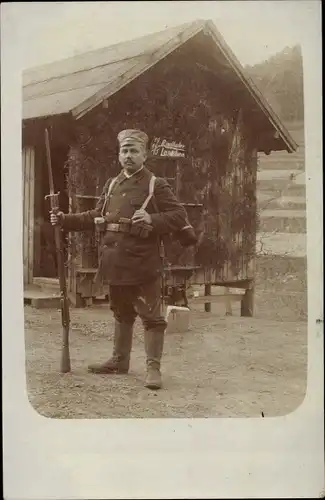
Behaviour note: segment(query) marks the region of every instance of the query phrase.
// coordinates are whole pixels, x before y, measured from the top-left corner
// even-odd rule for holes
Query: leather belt
[[[130,228],[125,224],[113,223],[107,223],[106,226],[106,231],[115,232],[119,232],[128,233],[130,232]]]
[[[137,224],[133,225],[129,223],[125,222],[121,222],[123,223],[107,223],[105,228],[107,232],[118,232],[130,234],[130,235],[142,238],[148,238],[148,237],[152,230],[152,227],[147,225],[142,226],[144,225]]]

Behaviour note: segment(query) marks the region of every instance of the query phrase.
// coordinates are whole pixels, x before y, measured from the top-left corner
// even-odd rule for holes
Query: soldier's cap
[[[146,147],[148,143],[149,139],[146,133],[140,130],[134,129],[129,129],[121,131],[118,135],[117,138],[121,147],[128,144],[133,144],[136,142],[144,147]]]

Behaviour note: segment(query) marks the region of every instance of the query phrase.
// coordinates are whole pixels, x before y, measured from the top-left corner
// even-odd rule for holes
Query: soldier
[[[53,225],[60,224],[66,231],[77,231],[92,229],[99,222],[103,230],[98,275],[109,284],[110,307],[114,315],[114,346],[111,358],[103,364],[93,364],[88,367],[90,372],[103,374],[128,373],[132,345],[133,327],[137,314],[141,318],[144,328],[144,343],[146,355],[146,374],[145,387],[155,390],[160,388],[162,384],[160,370],[166,322],[162,314],[161,287],[161,280],[163,268],[160,252],[160,238],[167,234],[179,231],[188,225],[186,212],[164,179],[156,178],[154,196],[145,209],[141,207],[148,196],[150,180],[153,174],[144,166],[147,156],[148,137],[144,132],[137,130],[124,130],[118,134],[119,148],[119,159],[122,169],[111,186],[111,178],[106,183],[95,209],[86,212],[75,214],[51,213],[51,221]]]

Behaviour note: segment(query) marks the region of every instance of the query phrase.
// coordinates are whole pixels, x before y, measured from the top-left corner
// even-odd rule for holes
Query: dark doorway
[[[45,152],[42,153],[38,166],[38,179],[39,185],[35,187],[39,192],[39,201],[37,213],[35,219],[35,231],[37,238],[34,239],[37,241],[36,258],[34,276],[50,278],[58,278],[58,273],[54,231],[53,227],[50,222],[50,200],[44,198],[50,193],[49,180]],[[54,187],[55,193],[59,192],[59,200],[60,210],[66,213],[69,211],[69,197],[67,185],[67,171],[65,167],[68,151],[68,147],[64,146],[53,146],[51,154]],[[64,245],[65,261],[67,258],[67,244],[68,246],[67,236],[64,236]]]

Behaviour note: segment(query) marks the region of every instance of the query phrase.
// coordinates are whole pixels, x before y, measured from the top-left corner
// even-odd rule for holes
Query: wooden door
[[[23,193],[23,261],[24,285],[32,283],[33,279],[34,249],[34,200],[35,178],[35,149],[32,147],[24,147],[22,155]]]

